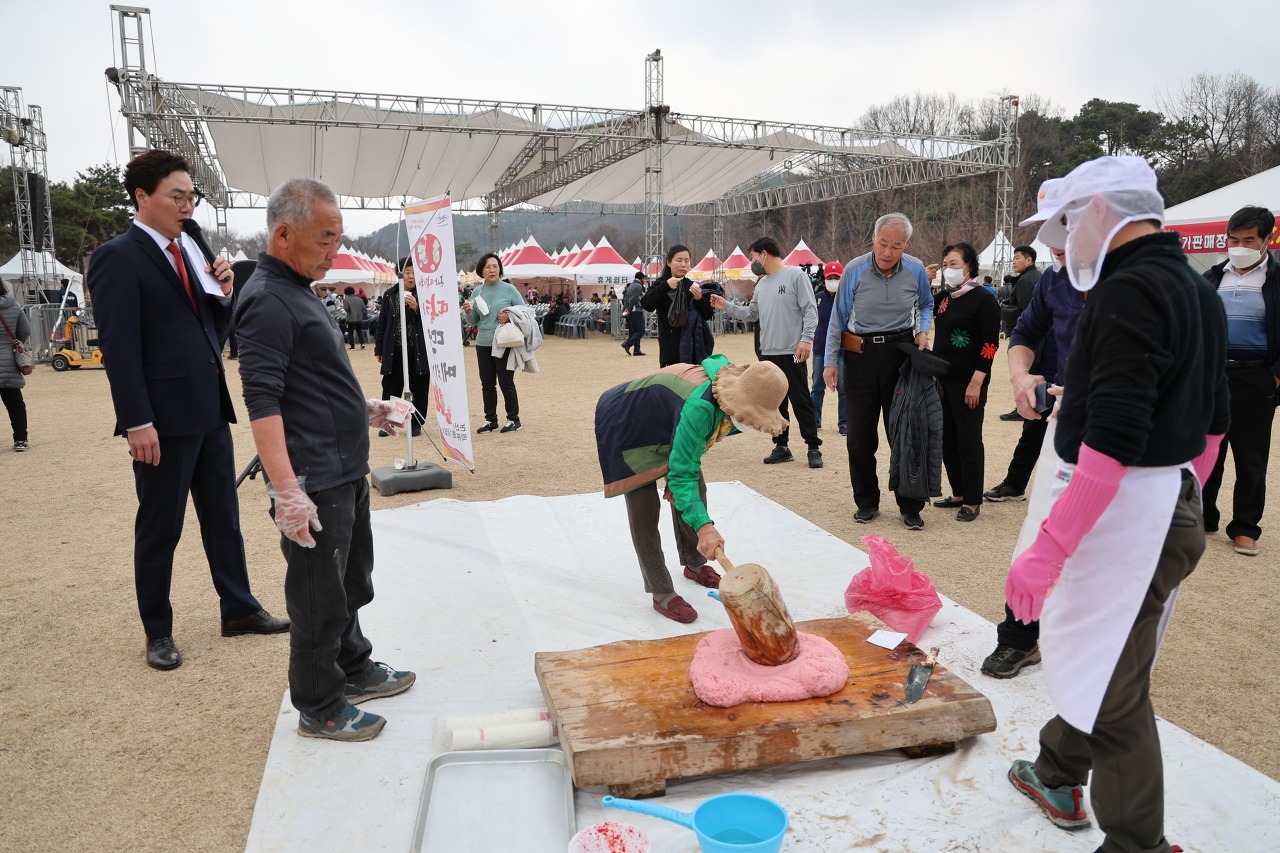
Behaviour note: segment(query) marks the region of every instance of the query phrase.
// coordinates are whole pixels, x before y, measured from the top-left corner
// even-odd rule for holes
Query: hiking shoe
[[[357,683],[346,683],[344,690],[344,696],[349,704],[354,705],[373,699],[399,694],[409,689],[416,682],[416,674],[411,671],[397,671],[385,663],[374,661],[374,670],[371,675]]]
[[[772,453],[763,460],[764,464],[773,464],[793,461],[794,458],[792,452],[784,445],[776,445]]]
[[[924,522],[922,518],[919,514],[908,514],[904,513],[902,517],[904,525],[908,530],[920,530],[924,528]]]
[[[25,452],[28,448],[28,442],[24,440],[25,441],[15,441],[13,445],[14,452]]]
[[[367,741],[377,736],[385,725],[385,718],[357,709],[348,703],[330,720],[324,721],[313,718],[305,713],[300,713],[298,732],[300,736],[351,742]]]
[[[491,433],[499,430],[499,427],[497,423],[492,421],[487,421],[485,424],[476,430],[476,434],[482,434]]]
[[[1090,822],[1086,812],[1082,809],[1083,792],[1080,786],[1065,786],[1053,788],[1044,785],[1036,776],[1033,763],[1022,759],[1014,761],[1008,773],[1009,780],[1016,788],[1034,801],[1055,825],[1068,829],[1088,826]]]
[[[685,567],[683,573],[685,577],[705,587],[712,588],[718,588],[720,583],[721,578],[710,565],[704,565],[700,567]]]
[[[983,493],[983,497],[987,500],[996,502],[1011,501],[1019,501],[1026,500],[1026,496],[1024,491],[1016,490],[1002,482],[1002,483],[991,489]]]
[[[870,523],[878,514],[878,509],[874,508],[863,508],[857,510],[854,515],[855,522],[862,524]]]
[[[677,595],[670,600],[665,607],[661,605],[655,600],[653,604],[653,609],[664,616],[680,623],[690,623],[697,619],[697,612],[681,597]]]
[[[812,469],[819,469],[823,467],[823,459],[821,451],[817,449],[810,449],[807,454],[808,466]]]
[[[509,419],[505,425],[500,429],[500,433],[508,433],[517,431],[521,429],[521,422],[517,419]]]
[[[1037,647],[1027,651],[1018,649],[1004,645],[998,644],[996,650],[985,659],[981,667],[981,673],[995,678],[1004,679],[1015,677],[1023,667],[1039,664],[1041,660],[1041,656]]]

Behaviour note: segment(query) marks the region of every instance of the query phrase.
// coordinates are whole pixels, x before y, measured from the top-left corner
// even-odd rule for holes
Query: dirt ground
[[[287,636],[220,638],[217,606],[190,506],[174,574],[175,639],[185,663],[170,673],[148,669],[131,579],[132,522],[136,504],[125,442],[112,436],[112,410],[105,373],[89,368],[61,374],[40,365],[26,387],[32,449],[19,455],[0,442],[0,478],[9,497],[0,527],[3,533],[0,712],[0,849],[31,851],[242,851],[287,675]],[[1258,558],[1238,557],[1218,532],[1182,594],[1154,679],[1157,713],[1274,778],[1280,778],[1280,707],[1272,680],[1280,658],[1264,629],[1280,601],[1271,538]],[[885,513],[869,526],[854,525],[844,443],[837,432],[833,398],[828,397],[824,436],[827,467],[811,471],[803,463],[763,466],[770,442],[758,434],[723,442],[705,457],[708,481],[738,480],[853,544],[865,533],[885,534],[931,576],[941,592],[990,620],[1001,619],[1004,578],[1026,503],[987,504],[977,522],[960,525],[949,510],[926,509],[924,531],[905,532],[896,513]],[[613,339],[594,335],[587,341],[550,339],[539,353],[541,374],[517,376],[524,427],[519,433],[476,437],[474,476],[455,466],[453,490],[372,498],[376,510],[442,497],[483,502],[519,494],[558,495],[600,491],[592,428],[593,405],[603,389],[656,366],[656,342],[645,359],[627,357]],[[283,616],[283,563],[260,478],[241,486],[242,529],[255,592],[269,611]],[[1010,408],[1005,362],[1000,355],[986,420],[987,486],[999,483],[1020,428],[995,417]],[[349,353],[368,396],[377,396],[380,386],[371,347]],[[749,335],[722,337],[718,347],[735,361],[752,358]],[[255,454],[248,425],[234,425],[237,467],[243,468]],[[374,466],[404,455],[401,441],[372,438]],[[474,359],[467,351],[472,417],[481,416]],[[732,557],[735,521],[717,518]],[[1280,497],[1280,468],[1273,451],[1269,486]],[[1273,531],[1280,525],[1274,498],[1262,526]],[[648,607],[637,573],[629,579],[639,607]],[[241,412],[238,375],[231,369],[232,396]],[[426,664],[397,660],[396,665],[422,670]]]

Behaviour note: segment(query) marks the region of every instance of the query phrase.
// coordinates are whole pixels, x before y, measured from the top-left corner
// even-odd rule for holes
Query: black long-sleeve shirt
[[[345,345],[338,327],[310,289],[311,282],[274,257],[261,252],[256,269],[239,296],[235,317],[244,400],[251,420],[277,415],[282,417],[289,459],[296,475],[308,477],[303,487],[309,494],[368,475],[369,431],[365,398],[344,349]]]
[[[992,363],[999,346],[1000,312],[996,299],[984,287],[977,287],[958,298],[949,295],[934,304],[934,352],[948,361],[950,366],[943,380],[968,385],[976,370],[988,374],[984,382],[988,381]]]
[[[1128,466],[1157,467],[1184,464],[1204,451],[1206,434],[1224,434],[1230,420],[1225,370],[1227,336],[1225,312],[1211,285],[1188,266],[1175,233],[1156,233],[1134,239],[1107,254],[1097,285],[1092,289],[1080,319],[1067,366],[1064,403],[1058,418],[1055,447],[1061,459],[1075,463],[1082,442]]]

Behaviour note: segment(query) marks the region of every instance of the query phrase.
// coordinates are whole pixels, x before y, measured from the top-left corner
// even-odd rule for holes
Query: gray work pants
[[[625,494],[629,524],[633,543],[640,564],[646,591],[656,595],[666,595],[674,592],[671,575],[666,566],[658,527],[662,501],[655,481]],[[701,567],[705,562],[697,549],[697,534],[684,520],[673,504],[670,506],[679,557],[684,567]],[[706,482],[699,473],[699,495],[706,504]]]
[[[1107,836],[1101,850],[1107,853],[1168,853],[1170,846],[1164,837],[1163,764],[1155,718],[1149,695],[1151,669],[1156,656],[1158,627],[1169,595],[1192,573],[1205,548],[1200,496],[1194,473],[1183,470],[1181,491],[1156,570],[1107,688],[1092,734],[1085,734],[1056,716],[1040,732],[1040,753],[1035,763],[1036,776],[1047,786],[1083,785],[1092,770],[1089,794],[1095,820]]]

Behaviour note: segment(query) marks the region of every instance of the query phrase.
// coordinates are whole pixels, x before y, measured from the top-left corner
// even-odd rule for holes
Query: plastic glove
[[[1008,573],[1006,584],[1006,601],[1015,618],[1027,624],[1039,620],[1045,601],[1060,577],[1067,556],[1052,536],[1047,534],[1042,523],[1040,533],[1035,542],[1015,559]]]
[[[1207,480],[1216,464],[1216,463],[1224,435],[1206,435],[1206,449],[1191,462],[1202,489]]]
[[[1063,570],[1065,560],[1074,554],[1085,534],[1092,529],[1113,499],[1128,468],[1116,460],[1085,445],[1081,445],[1077,464],[1067,487],[1055,503],[1041,527],[1036,542],[1013,562],[1006,584],[1006,601],[1017,619],[1026,623],[1039,619],[1045,601]]]
[[[316,543],[310,532],[313,528],[317,533],[323,529],[319,521],[317,507],[301,487],[305,477],[282,483],[269,483],[266,488],[274,503],[274,519],[277,527],[284,536],[302,547],[314,548]]]
[[[388,416],[394,409],[394,404],[389,401],[369,398],[366,402],[369,426],[375,428],[383,430],[392,436],[397,436],[399,426],[388,420]]]

